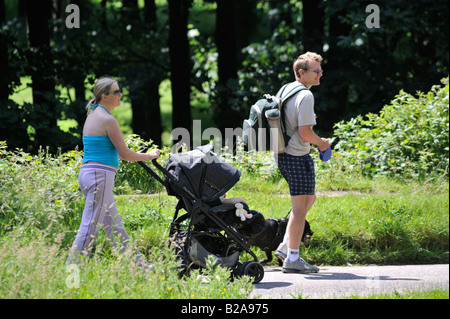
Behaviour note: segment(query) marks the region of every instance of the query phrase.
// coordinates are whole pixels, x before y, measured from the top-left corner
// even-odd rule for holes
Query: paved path
[[[399,292],[435,288],[449,288],[449,264],[441,265],[417,265],[395,266],[375,266],[321,267],[318,274],[283,274],[280,267],[265,267],[265,274],[263,280],[256,285],[251,297],[272,298],[295,298],[299,296],[310,299],[325,298],[339,298],[354,295],[363,296],[376,293],[391,293],[395,290]]]

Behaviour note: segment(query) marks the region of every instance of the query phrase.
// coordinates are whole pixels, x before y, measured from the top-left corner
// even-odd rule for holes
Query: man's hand
[[[298,129],[299,135],[306,141],[312,144],[313,144],[317,145],[320,151],[324,151],[330,147],[330,142],[325,138],[321,138],[315,134],[313,130],[312,129],[312,125],[308,125],[304,126],[300,126]]]
[[[325,138],[321,138],[322,142],[323,143],[318,144],[318,147],[320,151],[325,151],[327,149],[331,146],[330,142]]]

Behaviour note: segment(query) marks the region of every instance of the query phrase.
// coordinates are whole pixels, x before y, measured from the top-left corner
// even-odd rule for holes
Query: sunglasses
[[[115,95],[119,95],[122,94],[122,90],[120,89],[110,92]]]
[[[316,73],[317,74],[322,74],[323,76],[324,72],[322,69],[307,69],[310,70]]]

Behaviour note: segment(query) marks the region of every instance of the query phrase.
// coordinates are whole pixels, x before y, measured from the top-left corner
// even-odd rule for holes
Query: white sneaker
[[[275,252],[275,256],[281,260],[282,261],[284,261],[285,260],[287,256],[287,252],[288,248],[286,243],[282,242],[278,247]]]
[[[319,272],[319,268],[311,265],[306,262],[300,257],[296,261],[292,262],[290,262],[287,258],[284,260],[283,267],[283,273],[315,273]]]

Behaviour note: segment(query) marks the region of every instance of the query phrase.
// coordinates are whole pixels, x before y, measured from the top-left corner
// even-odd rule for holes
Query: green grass
[[[395,291],[391,293],[380,294],[376,294],[362,297],[357,295],[348,297],[347,299],[449,299],[449,289],[431,289],[429,290],[422,290],[401,292]]]
[[[57,239],[54,244],[50,244],[41,239],[28,240],[19,236],[19,238],[2,239],[0,254],[0,298],[25,299],[33,298],[46,299],[139,299],[143,298],[160,299],[180,299],[243,298],[247,297],[252,289],[252,285],[245,277],[236,279],[234,283],[229,282],[227,270],[218,267],[214,269],[210,267],[201,274],[198,270],[192,272],[190,277],[180,280],[178,276],[174,254],[166,249],[158,252],[158,257],[152,261],[156,272],[144,271],[138,267],[125,255],[106,255],[96,252],[89,261],[79,266],[72,268],[64,266],[65,252],[61,250]]]
[[[390,264],[439,263],[448,262],[448,213],[448,196],[444,194],[391,194],[387,195],[349,195],[338,197],[325,197],[319,199],[309,215],[310,223],[317,231],[317,239],[307,244],[304,248],[304,254],[309,260],[324,264]]]
[[[328,196],[319,197],[307,217],[315,234],[312,240],[301,247],[301,254],[310,261],[318,265],[377,264],[404,264],[443,263],[448,262],[448,211],[449,204],[448,194],[426,194],[393,193],[382,195],[377,194]],[[142,227],[138,233],[145,234],[138,237],[140,244],[147,249],[160,242],[158,238],[166,234],[173,214],[176,201],[163,193],[156,196],[138,196],[122,195],[117,198],[118,206],[129,228],[138,225]],[[267,218],[283,218],[291,208],[289,196],[264,192],[244,191],[237,187],[228,193],[229,197],[240,196],[246,198],[251,208],[259,211]],[[256,249],[258,255],[263,258],[263,253]]]

